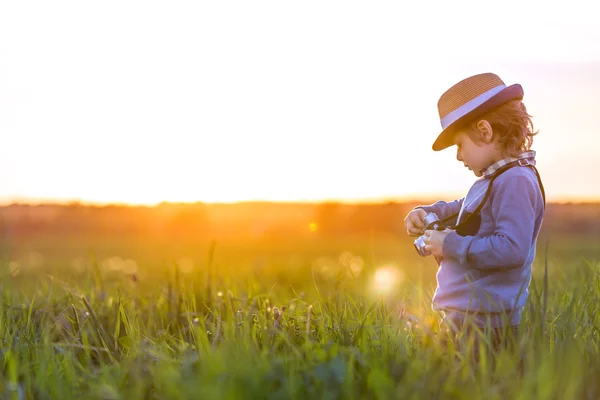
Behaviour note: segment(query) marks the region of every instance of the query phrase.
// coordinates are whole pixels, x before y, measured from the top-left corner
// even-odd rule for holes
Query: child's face
[[[476,132],[477,137],[481,136],[481,140],[474,141],[466,131],[462,131],[457,134],[454,139],[454,143],[457,147],[457,160],[463,163],[465,167],[469,168],[477,177],[481,177],[484,170],[494,163],[502,159],[503,155],[496,142],[493,138],[492,128],[487,121],[481,121],[486,123],[482,124]]]

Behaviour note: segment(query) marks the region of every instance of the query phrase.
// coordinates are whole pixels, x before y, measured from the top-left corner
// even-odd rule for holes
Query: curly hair
[[[512,100],[498,107],[472,122],[468,131],[470,137],[474,140],[480,140],[477,136],[477,123],[482,120],[488,121],[492,127],[494,135],[494,140],[497,140],[505,154],[511,157],[516,157],[523,152],[529,150],[533,143],[533,136],[537,135],[539,131],[534,131],[532,116],[528,114],[526,107],[521,100]]]

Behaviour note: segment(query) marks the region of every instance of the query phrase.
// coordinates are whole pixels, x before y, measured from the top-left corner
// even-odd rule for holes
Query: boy
[[[509,326],[515,334],[521,318],[521,311],[527,300],[537,239],[544,215],[545,201],[542,184],[535,166],[535,152],[530,150],[534,134],[531,118],[522,102],[523,90],[519,83],[508,87],[496,74],[486,73],[467,78],[447,90],[439,99],[438,108],[443,130],[433,145],[433,151],[439,151],[451,146],[457,145],[457,158],[479,178],[464,198],[450,202],[439,201],[431,205],[416,207],[405,217],[405,226],[410,236],[424,235],[425,250],[433,255],[439,263],[437,278],[438,284],[432,301],[434,309],[442,312],[443,322],[455,332],[472,323],[481,328],[491,328],[496,341],[499,333]],[[446,226],[453,225],[452,229],[423,231],[422,219],[430,212],[435,213]]]

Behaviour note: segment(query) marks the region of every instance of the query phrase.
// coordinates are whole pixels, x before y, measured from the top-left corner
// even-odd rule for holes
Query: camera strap
[[[539,173],[536,167],[526,159],[520,159],[507,164],[499,169],[489,178],[490,180],[483,199],[474,211],[471,213],[461,222],[457,221],[456,225],[449,227],[445,227],[456,231],[459,227],[463,226],[475,215],[479,214],[481,210],[487,201],[491,193],[493,183],[496,178],[511,168],[519,166],[524,166],[531,167],[534,171],[537,177],[539,185],[544,202],[544,209],[546,205],[546,199],[544,187]],[[442,223],[450,220],[456,217],[460,213],[457,213],[441,221]]]

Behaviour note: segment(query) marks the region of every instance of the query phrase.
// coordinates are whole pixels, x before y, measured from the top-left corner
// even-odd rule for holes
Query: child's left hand
[[[424,240],[426,244],[425,249],[426,251],[431,252],[432,255],[437,258],[442,258],[443,256],[442,251],[443,247],[443,243],[446,237],[450,233],[454,231],[448,228],[443,231],[430,230],[426,230],[424,234],[425,238]]]

